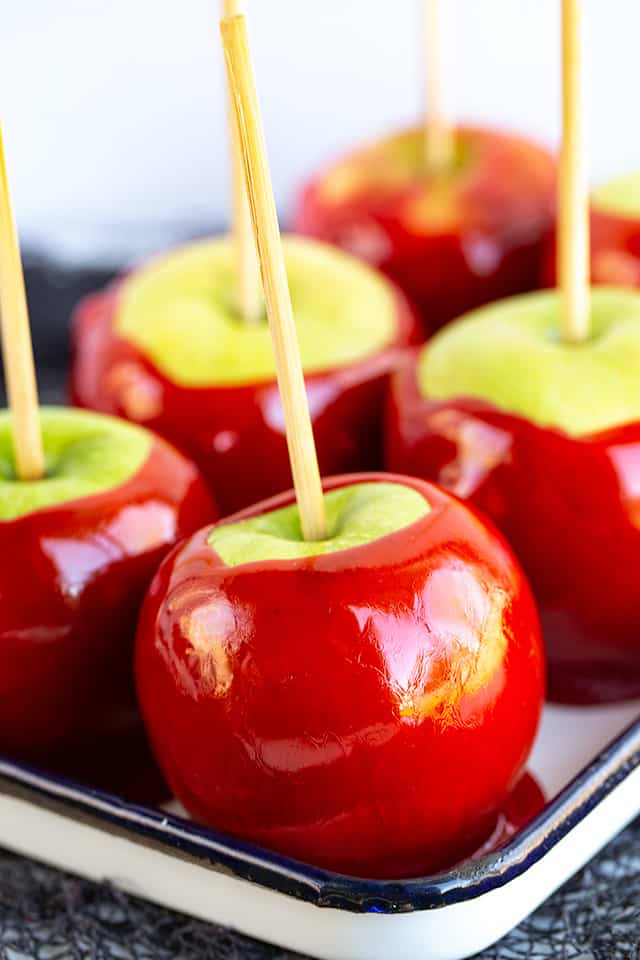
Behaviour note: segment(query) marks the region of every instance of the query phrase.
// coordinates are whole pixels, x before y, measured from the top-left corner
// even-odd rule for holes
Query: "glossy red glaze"
[[[382,473],[331,478],[325,490],[364,480],[406,483],[428,497],[432,512],[413,525],[366,545],[321,557],[226,566],[207,542],[210,527],[194,535],[162,564],[143,607],[136,648],[136,675],[140,704],[157,758],[176,795],[197,819],[252,842],[329,869],[368,877],[397,877],[424,874],[469,854],[492,832],[501,805],[518,778],[531,746],[542,706],[544,663],[537,616],[528,586],[507,545],[472,510],[429,484]],[[293,502],[290,492],[238,515],[252,516]]]
[[[148,459],[132,478],[111,490],[0,523],[4,561],[0,581],[0,751],[73,773],[90,771],[92,781],[111,760],[104,747],[119,742],[121,759],[127,742],[140,744],[140,721],[136,706],[131,661],[138,613],[144,593],[161,559],[177,541],[218,515],[197,468],[160,439],[154,438]]]
[[[511,543],[528,576],[538,603],[546,642],[550,698],[567,702],[594,702],[640,696],[640,422],[576,439],[558,430],[541,428],[522,418],[499,411],[490,404],[471,399],[427,400],[418,391],[414,358],[408,358],[393,378],[387,432],[387,461],[390,468],[433,480],[486,513]]]
[[[275,379],[246,386],[194,388],[182,387],[167,379],[136,346],[113,333],[113,321],[119,298],[116,288],[84,300],[76,313],[74,325],[74,360],[71,379],[71,397],[77,405],[120,416],[154,429],[198,463],[209,482],[223,516],[290,487],[292,483],[281,404]],[[362,361],[305,377],[321,473],[325,474],[380,468],[382,459],[382,413],[389,372],[400,348],[418,341],[416,316],[403,295],[397,292],[397,335],[390,347]]]
[[[640,288],[640,219],[626,217],[592,208],[590,218],[591,277],[593,284],[600,284],[636,288]],[[557,278],[556,261],[556,237],[553,232],[548,239],[543,259],[542,282],[545,286],[554,286]]]
[[[444,323],[481,304],[538,288],[544,242],[552,224],[555,187],[555,165],[550,153],[525,140],[487,130],[462,128],[457,133],[469,157],[467,164],[445,181],[444,209],[441,182],[427,177],[386,188],[369,184],[337,200],[327,195],[326,184],[331,169],[310,183],[302,192],[293,229],[342,247],[388,273],[421,309],[426,330],[435,330]],[[347,159],[355,166],[366,163],[367,147]],[[430,213],[430,196],[435,195],[434,211]]]
[[[526,772],[519,780],[506,799],[499,814],[493,834],[468,859],[478,859],[501,848],[535,818],[543,810],[546,800],[542,789],[534,777]],[[452,869],[457,864],[452,864]]]

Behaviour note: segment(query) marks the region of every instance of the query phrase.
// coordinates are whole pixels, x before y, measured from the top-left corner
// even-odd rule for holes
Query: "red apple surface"
[[[478,848],[495,827],[497,813],[522,771],[537,728],[544,695],[544,659],[536,610],[522,572],[505,542],[470,508],[429,483],[387,474],[336,477],[324,482],[327,497],[362,483],[399,485],[425,498],[429,509],[418,521],[360,545],[320,555],[227,564],[212,545],[211,537],[255,517],[263,523],[294,502],[291,491],[199,532],[171,553],[152,582],[139,624],[135,661],[139,700],[157,759],[175,794],[195,818],[241,838],[320,867],[359,876],[392,878],[425,874],[451,864]]]
[[[409,354],[393,377],[387,423],[387,462],[390,468],[432,480],[484,512],[496,524],[513,547],[526,572],[536,596],[546,642],[549,674],[548,691],[551,699],[575,703],[605,701],[640,696],[640,531],[638,527],[638,493],[640,482],[640,423],[634,422],[580,436],[541,426],[477,398],[429,399],[421,393],[418,383],[416,357]]]
[[[162,557],[181,539],[218,515],[198,468],[161,439],[148,434],[148,452],[141,466],[125,481],[103,491],[42,506],[0,521],[4,560],[0,577],[0,634],[1,642],[0,751],[88,778],[103,785],[114,786],[106,772],[117,767],[134,774],[127,757],[130,752],[139,757],[144,745],[133,680],[132,659],[136,624],[143,595]],[[24,487],[41,487],[46,501],[48,484],[67,481],[65,475],[28,484],[5,480],[3,461],[2,499],[22,496]],[[74,450],[70,447],[69,460],[64,472],[72,483]],[[68,411],[53,416],[68,419],[88,416]],[[87,418],[101,430],[105,418],[92,415]],[[48,423],[44,418],[45,449],[49,464]],[[87,458],[92,457],[90,439],[85,450]]]
[[[544,245],[551,226],[555,197],[555,163],[548,151],[522,138],[489,130],[464,127],[457,130],[457,158],[452,171],[437,177],[427,175],[424,168],[423,130],[409,130],[369,145],[351,154],[312,181],[302,192],[293,228],[339,246],[385,271],[422,310],[425,331],[433,331],[449,320],[481,304],[538,287]]]
[[[127,281],[86,299],[77,310],[74,323],[74,361],[71,379],[72,401],[78,405],[123,417],[155,430],[183,451],[200,466],[224,515],[291,487],[291,477],[282,410],[274,374],[239,383],[220,381],[220,369],[212,368],[208,381],[193,386],[174,380],[142,348],[117,330],[118,314]],[[375,280],[384,284],[384,294],[392,304],[393,330],[385,347],[364,353],[361,359],[306,373],[307,393],[321,472],[327,474],[378,468],[382,461],[382,413],[388,376],[400,348],[419,341],[417,316],[402,293],[381,277]],[[296,285],[292,285],[294,308],[296,304]],[[330,323],[325,337],[334,337]]]

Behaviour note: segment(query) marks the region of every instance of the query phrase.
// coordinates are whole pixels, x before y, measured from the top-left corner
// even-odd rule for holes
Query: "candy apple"
[[[601,185],[592,193],[591,210],[591,262],[593,282],[634,287],[640,287],[640,173],[634,172]]]
[[[236,311],[233,252],[227,239],[197,243],[156,261],[107,292],[89,298],[78,310],[75,325],[75,358],[72,377],[72,397],[77,404],[126,417],[155,429],[194,459],[206,474],[224,514],[290,487],[291,481],[282,411],[278,394],[268,323],[244,324]],[[381,418],[388,373],[399,347],[416,340],[416,318],[404,297],[387,280],[345,254],[312,241],[289,237],[283,242],[321,471],[332,473],[381,465]]]
[[[539,605],[548,654],[550,696],[565,701],[611,700],[640,694],[640,390],[640,295],[629,291],[600,287],[592,290],[592,339],[580,344],[563,344],[559,338],[559,296],[555,291],[519,297],[477,310],[443,330],[425,349],[405,361],[392,383],[387,439],[388,466],[433,480],[486,512],[508,538],[530,579]]]
[[[536,611],[528,587],[510,550],[473,510],[428,483],[387,473],[336,477],[324,482],[329,536],[321,542],[303,542],[293,492],[285,493],[195,534],[167,558],[152,582],[139,624],[135,660],[138,695],[156,756],[176,795],[196,818],[250,841],[324,868],[369,877],[401,877],[434,871],[475,849],[491,830],[502,802],[521,772],[533,740],[543,700],[543,654]]]
[[[596,284],[630,287],[640,287],[640,173],[631,173],[603,184],[594,190],[591,197],[590,219],[591,269],[592,282]],[[547,286],[554,286],[557,278],[556,263],[556,235],[550,235],[544,256],[542,282]]]
[[[0,751],[114,785],[105,771],[116,761],[131,772],[126,756],[143,741],[136,705],[131,663],[137,617],[144,592],[161,559],[176,542],[216,515],[208,490],[196,467],[162,440],[136,426],[101,415],[58,408],[42,408],[41,422],[47,469],[44,479],[28,482],[15,479],[9,414],[0,413],[0,525],[4,561],[0,575]]]
[[[538,287],[545,237],[551,225],[554,202],[555,166],[549,152],[521,138],[482,129],[460,128],[457,132],[455,165],[444,175],[428,176],[424,164],[424,129],[409,130],[364,147],[340,161],[308,185],[302,194],[294,223],[296,230],[336,244],[382,269],[400,285],[421,309],[426,330],[434,329],[463,312],[491,300]]]

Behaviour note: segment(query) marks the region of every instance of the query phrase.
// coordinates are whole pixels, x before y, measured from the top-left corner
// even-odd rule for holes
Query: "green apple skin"
[[[561,306],[559,294],[554,290],[507,299],[470,313],[437,335],[421,352],[418,363],[418,381],[421,392],[432,399],[463,397],[485,400],[503,411],[520,416],[540,426],[556,428],[572,436],[582,436],[640,420],[640,295],[635,292],[612,288],[598,287],[591,290],[591,339],[578,345],[562,342],[559,335]]]
[[[265,314],[260,323],[245,323],[239,314],[235,296],[234,249],[226,238],[190,245],[154,262],[129,277],[123,285],[114,325],[115,333],[137,347],[169,381],[186,388],[236,386],[274,379],[276,371],[270,333]],[[300,237],[284,237],[283,246],[303,368],[308,374],[360,361],[390,346],[396,335],[396,306],[393,288],[376,272],[338,250]]]
[[[0,751],[110,789],[128,789],[130,775],[143,787],[146,773],[152,769],[136,706],[131,665],[132,648],[139,609],[145,590],[159,562],[177,541],[217,515],[198,468],[167,444],[143,429],[105,416],[67,409],[42,408],[41,421],[47,473],[44,479],[27,483],[15,479],[7,413],[0,414],[0,524],[4,561],[0,575],[0,674],[3,680],[0,701]]]
[[[325,496],[325,507],[327,519],[327,538],[320,541],[305,541],[302,536],[299,512],[295,504],[255,516],[245,520],[218,526],[213,529],[208,541],[227,566],[270,560],[300,558],[330,554],[360,546],[400,530],[418,521],[429,512],[430,507],[423,494],[412,488],[396,483],[377,483],[354,484],[330,491]]]
[[[18,480],[15,473],[10,412],[0,411],[0,521],[11,520],[39,510],[97,495],[126,482],[139,470],[148,457],[152,443],[151,433],[136,426],[97,414],[64,408],[48,408],[41,409],[40,419],[46,459],[46,476],[40,480],[27,482]]]
[[[75,359],[72,374],[72,399],[80,406],[114,414],[153,428],[198,463],[208,480],[223,514],[229,514],[292,486],[281,403],[274,374],[273,354],[266,322],[244,326],[237,313],[230,241],[216,240],[193,245],[157,261],[81,304],[74,321]],[[415,311],[391,283],[347,254],[308,240],[285,238],[284,247],[320,467],[323,475],[376,469],[382,461],[382,411],[389,375],[400,349],[420,339]]]
[[[592,205],[594,209],[610,214],[631,218],[640,218],[640,171],[632,171],[609,180],[594,189],[591,196]]]

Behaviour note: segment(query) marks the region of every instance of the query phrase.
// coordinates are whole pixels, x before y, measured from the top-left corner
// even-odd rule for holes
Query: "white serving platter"
[[[580,708],[547,706],[529,767],[550,800],[543,812],[500,849],[440,876],[397,882],[359,880],[325,872],[251,846],[193,823],[173,804],[167,810],[144,807],[8,760],[0,761],[0,845],[94,880],[107,880],[129,893],[323,960],[451,960],[472,956],[504,936],[640,813],[640,701],[616,706]]]

